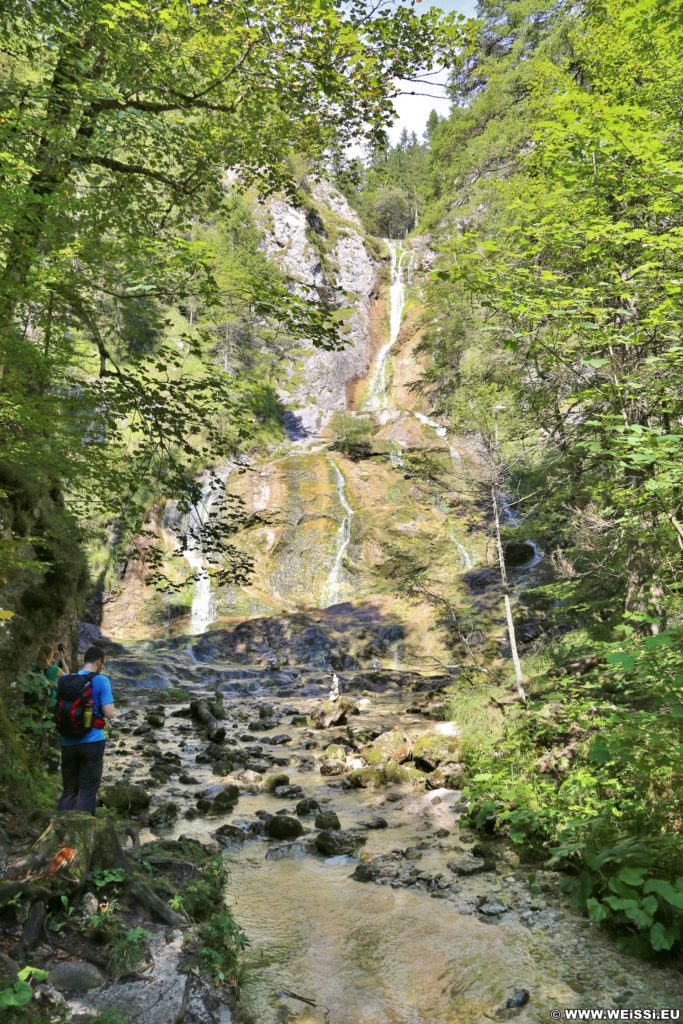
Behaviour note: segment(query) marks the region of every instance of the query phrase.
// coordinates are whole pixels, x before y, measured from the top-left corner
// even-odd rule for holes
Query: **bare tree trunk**
[[[496,485],[492,489],[492,502],[494,514],[497,547],[506,614],[507,626],[512,658],[515,673],[516,685],[519,697],[522,702],[526,702],[526,696],[523,675],[517,647],[516,634],[511,604],[500,529],[500,523],[499,506]]]
[[[191,714],[194,719],[200,722],[206,727],[208,738],[213,742],[221,743],[225,738],[226,732],[225,726],[220,725],[212,713],[207,702],[203,700],[196,701],[192,700],[190,706]]]

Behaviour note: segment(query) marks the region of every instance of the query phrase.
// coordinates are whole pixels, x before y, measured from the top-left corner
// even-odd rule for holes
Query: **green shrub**
[[[147,954],[147,941],[149,936],[146,930],[140,927],[120,932],[114,936],[108,946],[108,953],[107,972],[113,978],[118,978],[134,970],[144,959]]]
[[[340,413],[335,415],[331,427],[333,439],[331,447],[352,460],[357,461],[371,457],[376,451],[373,443],[375,429],[371,419],[364,417],[354,416],[349,413]]]
[[[683,794],[683,705],[680,700],[680,683],[683,678],[683,630],[678,625],[658,635],[640,638],[628,631],[629,645],[601,644],[597,666],[583,676],[546,676],[539,687],[530,679],[530,705],[509,714],[503,738],[494,750],[483,745],[468,758],[472,773],[465,794],[470,800],[469,820],[478,830],[501,832],[571,873],[565,885],[575,903],[595,921],[618,933],[621,948],[640,957],[683,950],[683,848],[680,842],[680,811]]]
[[[248,945],[248,940],[235,921],[233,915],[227,907],[220,912],[212,914],[210,918],[200,926],[196,957],[198,965],[210,978],[213,983],[230,987],[234,992],[238,992],[243,983],[245,970],[241,955]]]

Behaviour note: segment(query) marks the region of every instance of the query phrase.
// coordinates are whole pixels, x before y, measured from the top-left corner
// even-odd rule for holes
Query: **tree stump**
[[[126,874],[125,888],[134,901],[147,908],[165,923],[178,926],[187,923],[187,918],[173,910],[162,900],[136,875],[134,863],[122,847],[118,832],[110,819],[100,819],[88,814],[69,811],[58,813],[38,839],[27,855],[8,865],[4,879],[0,880],[0,907],[6,906],[18,893],[32,903],[39,900],[50,902],[64,895],[72,897],[83,889],[93,868],[123,869]]]

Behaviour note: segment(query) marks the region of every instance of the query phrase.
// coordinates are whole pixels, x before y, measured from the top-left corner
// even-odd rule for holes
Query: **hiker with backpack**
[[[56,726],[61,738],[61,759],[63,791],[58,803],[58,811],[73,810],[87,812],[95,816],[97,793],[102,775],[105,744],[105,723],[114,719],[114,701],[109,678],[102,674],[105,661],[105,653],[100,646],[92,645],[85,652],[83,668],[77,672],[63,675],[58,679],[55,718]]]

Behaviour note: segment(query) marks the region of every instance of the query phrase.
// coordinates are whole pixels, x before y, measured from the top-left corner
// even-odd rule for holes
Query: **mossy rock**
[[[401,764],[411,759],[413,747],[412,739],[399,730],[392,730],[382,734],[374,740],[372,744],[362,750],[362,757],[371,765],[389,762]]]
[[[377,766],[383,764],[384,758],[381,751],[371,746],[370,746],[362,750],[362,758],[371,766]]]
[[[315,821],[315,827],[319,829],[328,830],[341,830],[341,825],[336,812],[329,810],[321,810],[316,814]]]
[[[276,814],[269,819],[265,824],[264,829],[265,833],[268,837],[280,840],[288,840],[297,838],[304,834],[304,829],[302,824],[297,818],[286,815]]]
[[[429,771],[436,769],[443,763],[457,761],[460,750],[460,743],[458,737],[452,736],[445,736],[434,733],[430,733],[418,737],[413,744],[413,759],[422,770]]]
[[[275,773],[275,774],[268,776],[265,782],[264,787],[266,791],[273,794],[278,787],[290,785],[290,777],[285,773]]]
[[[143,787],[129,783],[121,782],[101,788],[99,795],[101,802],[110,808],[123,813],[135,814],[149,807],[150,803],[150,795]]]
[[[410,783],[412,779],[411,774],[408,769],[393,763],[389,763],[380,767],[367,767],[355,770],[347,776],[348,781],[353,788],[360,788],[377,789],[392,785],[402,785]]]
[[[189,701],[191,695],[189,691],[182,687],[168,687],[170,688],[158,690],[155,695],[155,701],[162,703],[180,703],[185,701]]]
[[[323,751],[321,757],[323,761],[331,760],[338,761],[345,761],[347,754],[347,750],[342,744],[333,743]]]

